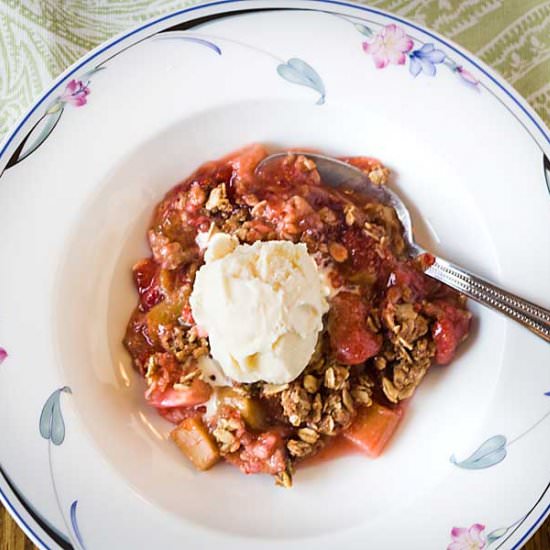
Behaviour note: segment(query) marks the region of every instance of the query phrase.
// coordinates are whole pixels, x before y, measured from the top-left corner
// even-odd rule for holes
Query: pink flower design
[[[478,86],[479,82],[469,71],[465,70],[462,66],[457,66],[456,71],[465,82],[474,86]]]
[[[76,107],[84,106],[87,102],[87,97],[91,91],[90,90],[87,85],[80,80],[72,79],[67,85],[63,94],[59,98],[60,101],[64,103],[68,103]]]
[[[8,354],[5,349],[0,347],[0,365],[8,356]]]
[[[481,550],[485,548],[486,544],[485,536],[483,533],[485,526],[480,524],[473,524],[470,528],[454,527],[451,532],[452,541],[447,548],[447,550]]]
[[[410,51],[413,47],[413,40],[407,36],[403,29],[394,24],[391,24],[384,27],[375,37],[373,43],[363,42],[363,50],[367,53],[372,55],[376,68],[383,68],[391,63],[399,65],[403,65],[406,60],[406,53]]]

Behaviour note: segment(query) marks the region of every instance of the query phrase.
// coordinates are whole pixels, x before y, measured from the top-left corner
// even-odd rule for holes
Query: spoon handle
[[[546,341],[550,343],[550,311],[542,307],[532,303],[504,290],[456,265],[437,257],[434,263],[426,270],[426,274],[442,282],[478,302],[504,314],[523,325]]]

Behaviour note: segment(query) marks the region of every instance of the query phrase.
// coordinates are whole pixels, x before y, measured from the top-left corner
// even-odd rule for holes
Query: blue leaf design
[[[354,26],[358,32],[359,31],[362,34],[367,37],[371,37],[373,35],[373,31],[370,28],[363,24],[357,23],[355,23]]]
[[[173,31],[175,32],[170,32],[165,35],[160,35],[156,38],[161,39],[177,39],[186,41],[198,44],[206,47],[212,50],[218,54],[218,55],[222,55],[222,51],[220,47],[214,43],[208,40],[196,37],[187,36],[181,31]]]
[[[39,429],[41,436],[56,445],[61,445],[65,437],[65,426],[62,415],[60,404],[60,394],[66,392],[71,393],[70,387],[65,386],[54,391],[43,406],[39,422]]]
[[[497,435],[490,438],[480,445],[480,447],[471,455],[466,459],[458,462],[453,454],[449,460],[455,465],[461,468],[468,469],[484,469],[495,465],[499,463],[505,458],[507,453],[506,448],[507,440],[505,436],[501,435]]]
[[[105,69],[105,67],[101,66],[97,66],[83,74],[79,76],[79,80],[83,81],[84,82],[89,82],[90,78],[95,74]]]
[[[219,55],[222,55],[222,52],[219,46],[207,40],[194,37],[180,37],[181,39],[200,44],[209,48],[214,51]]]
[[[545,392],[544,395],[546,396],[550,396],[550,390],[549,392]],[[549,177],[549,191],[550,189],[550,175]]]
[[[31,129],[24,139],[22,143],[8,161],[6,168],[12,167],[23,160],[35,151],[49,136],[59,121],[64,110],[64,102],[58,97],[49,107],[45,113]],[[90,83],[90,78],[98,72],[105,69],[105,67],[97,66],[79,76],[78,80],[84,82],[86,86]]]
[[[487,535],[487,546],[506,535],[509,530],[509,527],[503,527],[505,528],[501,528],[494,530],[488,534]]]
[[[292,58],[287,61],[287,63],[278,65],[277,70],[278,74],[284,79],[289,82],[311,88],[319,93],[320,97],[316,104],[320,105],[324,103],[326,94],[324,84],[318,73],[308,64],[304,61],[298,58]]]
[[[76,537],[81,547],[85,550],[85,546],[83,540],[78,524],[77,519],[77,507],[78,501],[76,500],[71,504],[70,511],[70,518],[72,527]]]
[[[10,159],[11,166],[23,160],[37,149],[47,138],[51,133],[59,120],[63,112],[63,106],[59,103],[54,103],[37,124],[34,126],[25,139],[24,144],[16,159]]]

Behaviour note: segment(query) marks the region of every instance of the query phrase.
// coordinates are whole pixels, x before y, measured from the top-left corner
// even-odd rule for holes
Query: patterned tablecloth
[[[155,16],[198,2],[190,0],[0,0],[0,139],[4,135],[50,81],[89,50],[114,35]],[[550,0],[371,0],[368,4],[401,15],[437,31],[468,49],[496,70],[522,94],[536,110],[546,123],[550,126]],[[23,538],[10,534],[14,528],[6,525],[7,519],[0,522],[0,549],[26,546]],[[529,548],[550,548],[549,525],[547,521]]]

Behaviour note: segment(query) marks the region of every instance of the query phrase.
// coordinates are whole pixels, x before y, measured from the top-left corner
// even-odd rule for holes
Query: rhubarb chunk
[[[209,469],[219,461],[220,457],[218,448],[214,440],[199,417],[195,416],[184,420],[170,433],[171,437],[183,453],[193,464],[197,469],[203,471]]]

